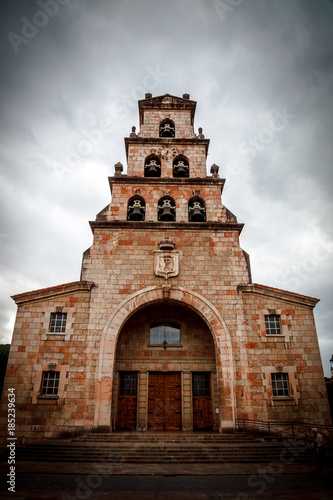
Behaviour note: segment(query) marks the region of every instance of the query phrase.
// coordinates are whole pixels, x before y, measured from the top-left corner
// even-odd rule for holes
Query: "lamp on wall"
[[[164,340],[163,345],[164,350],[167,350],[167,344],[168,344],[166,340]]]
[[[330,360],[330,365],[331,375],[333,378],[333,353],[332,356]]]

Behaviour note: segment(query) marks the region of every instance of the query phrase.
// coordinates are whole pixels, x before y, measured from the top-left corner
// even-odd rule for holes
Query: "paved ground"
[[[4,463],[1,468],[1,499],[34,500],[44,499],[49,500],[85,500],[90,499],[107,500],[219,500],[333,500],[333,487],[332,474],[323,477],[319,475],[313,466],[288,465],[288,470],[275,474],[267,470],[267,464],[235,464],[219,466],[219,473],[214,472],[216,467],[205,465],[201,467],[201,475],[198,474],[198,469],[188,465],[190,471],[184,472],[184,466],[171,466],[178,468],[171,471],[170,466],[150,466],[143,466],[127,464],[122,464],[122,471],[107,471],[107,466],[99,466],[98,471],[95,464],[42,464],[25,462],[18,465],[16,473],[16,493],[8,492],[6,485],[7,477]]]

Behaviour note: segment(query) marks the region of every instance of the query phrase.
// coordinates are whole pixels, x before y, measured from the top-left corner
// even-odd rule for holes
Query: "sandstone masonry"
[[[186,93],[182,98],[169,95],[154,97],[149,94],[139,102],[140,131],[125,139],[128,172],[124,174],[122,164],[115,165],[115,176],[108,178],[113,200],[90,223],[94,238],[92,246],[84,253],[80,281],[14,296],[18,308],[3,395],[1,422],[4,429],[7,421],[7,390],[15,387],[17,416],[16,435],[22,443],[96,430],[111,432],[122,429],[151,430],[212,430],[228,432],[233,430],[236,418],[311,422],[330,425],[330,415],[313,314],[317,299],[252,283],[249,256],[240,248],[239,237],[243,227],[220,200],[225,180],[218,177],[218,166],[212,165],[211,176],[206,176],[206,160],[209,143],[200,130],[197,135],[193,127],[196,104]]]

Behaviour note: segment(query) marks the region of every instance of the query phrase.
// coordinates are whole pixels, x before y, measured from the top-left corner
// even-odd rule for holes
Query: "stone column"
[[[193,431],[193,421],[192,398],[192,383],[191,376],[190,367],[184,366],[183,368],[181,385],[182,387],[182,431]]]
[[[148,369],[146,365],[140,365],[140,370],[138,374],[138,394],[137,403],[138,407],[137,412],[137,431],[147,431],[148,427],[147,417],[148,415]]]

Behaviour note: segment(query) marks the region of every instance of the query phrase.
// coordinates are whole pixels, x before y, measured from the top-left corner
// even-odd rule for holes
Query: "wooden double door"
[[[158,431],[180,431],[182,427],[181,400],[181,374],[177,372],[168,372],[164,373],[158,372],[150,372],[149,377],[148,406],[148,429]]]

